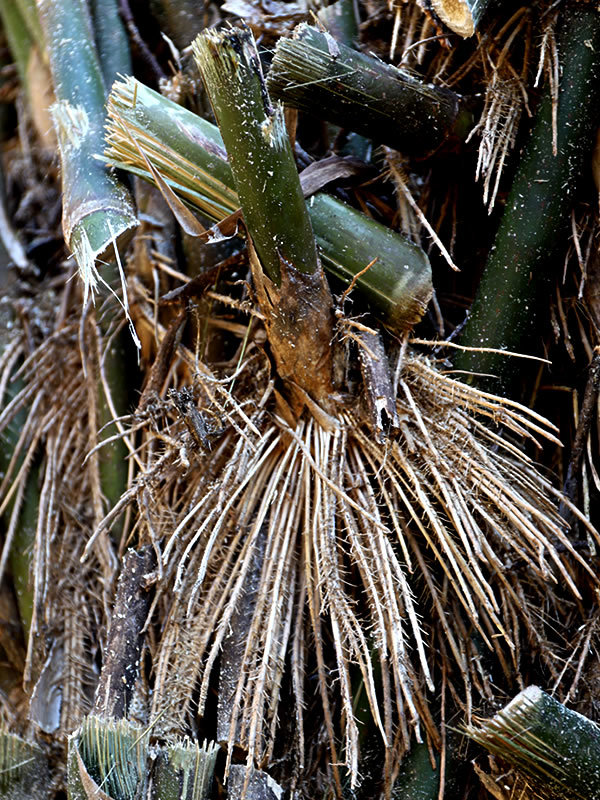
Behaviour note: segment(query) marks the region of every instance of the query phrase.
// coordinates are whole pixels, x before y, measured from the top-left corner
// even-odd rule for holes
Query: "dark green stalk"
[[[48,53],[57,103],[52,110],[60,145],[63,191],[63,229],[66,242],[75,255],[87,288],[96,284],[95,259],[107,251],[136,224],[132,201],[124,185],[94,157],[102,151],[105,95],[105,87],[87,6],[82,0],[38,0],[38,10]]]
[[[98,364],[98,370],[102,369],[116,416],[125,415],[129,409],[132,386],[132,373],[129,367],[132,360],[132,355],[129,350],[131,343],[129,333],[126,327],[115,335],[111,324],[116,310],[114,301],[109,300],[112,312],[107,310],[99,314],[98,326],[105,346],[103,353],[99,354],[103,362]],[[114,507],[127,487],[128,477],[128,451],[123,439],[118,439],[103,446],[98,452],[100,482],[108,510]],[[109,405],[105,388],[98,373],[97,412],[98,442],[111,438],[116,432],[113,421],[113,412]],[[104,267],[107,282],[112,286],[117,285],[119,279],[117,265],[109,261]],[[118,548],[120,543],[123,525],[123,517],[119,517],[111,526],[111,537]]]
[[[282,100],[285,104],[319,116],[342,127],[362,134],[407,154],[422,155],[434,151],[449,137],[458,133],[464,127],[466,118],[462,110],[459,96],[448,90],[426,84],[412,74],[345,46],[326,34],[302,22],[295,30],[292,38],[280,38],[267,78],[267,87],[273,97]]]
[[[427,744],[421,744],[415,743],[402,761],[399,773],[394,783],[391,795],[391,800],[437,800],[439,796],[440,780],[439,757],[437,760],[437,768],[432,768],[430,750]]]
[[[272,106],[264,87],[260,62],[249,31],[233,29],[218,32],[210,30],[197,38],[193,46],[195,59],[207,89],[225,146],[246,224],[251,234],[262,266],[269,278],[279,285],[281,260],[291,264],[302,273],[315,274],[319,267],[316,247],[285,125],[282,108]]]
[[[217,222],[240,207],[222,139],[216,127],[132,79],[116,83],[109,99],[108,156],[112,162],[149,180],[153,180],[139,152],[140,148],[178,196]],[[314,233],[325,268],[342,279],[347,284],[377,256],[376,261],[366,274],[356,279],[356,290],[367,298],[373,310],[394,330],[406,330],[418,322],[431,295],[431,270],[426,253],[403,237],[330,196],[320,193],[308,199],[307,205]]]
[[[454,32],[465,38],[472,36],[479,27],[489,9],[502,6],[502,0],[430,0],[431,9],[436,16]]]
[[[117,0],[91,0],[90,5],[96,44],[105,87],[108,91],[119,75],[127,75],[132,73],[132,69],[129,42],[123,23],[119,14]]]
[[[535,686],[530,686],[514,698],[508,705],[492,718],[467,728],[467,734],[493,754],[500,757],[532,779],[549,796],[571,800],[589,800],[600,797],[600,729],[596,723],[566,707]]]
[[[421,248],[352,208],[328,195],[321,193],[310,198],[308,204],[314,231],[326,269],[347,284],[376,257],[377,261],[360,279],[360,292],[375,311],[379,313],[390,328],[400,331],[416,325],[423,315],[431,295],[430,288],[425,291],[424,278],[430,274],[430,267],[427,257]]]
[[[27,642],[30,634],[33,615],[34,595],[31,578],[31,568],[37,528],[39,503],[39,467],[36,463],[30,470],[26,480],[22,503],[16,526],[14,537],[12,541],[9,559],[11,573],[25,640]],[[15,503],[11,502],[5,514],[5,520],[9,519]],[[20,467],[22,462],[16,466]]]
[[[575,193],[585,173],[584,166],[590,155],[600,115],[600,16],[595,6],[571,1],[563,7],[557,42],[560,62],[560,79],[556,125],[557,151],[553,154],[552,100],[548,89],[538,111],[534,127],[521,159],[498,232],[481,280],[461,342],[468,346],[496,348],[514,351],[523,347],[532,332],[538,308],[547,316],[548,284],[556,262],[562,265],[562,249],[566,240],[569,215]],[[507,390],[514,368],[507,358],[496,354],[461,352],[454,362],[458,369],[500,376],[489,386],[497,390],[500,382]],[[529,344],[525,344],[525,350],[535,349]]]
[[[338,41],[351,48],[358,40],[359,33],[354,0],[337,0],[329,5],[325,5],[319,10],[317,15],[320,21],[331,35]]]
[[[332,403],[332,367],[333,301],[322,270],[310,221],[285,124],[282,106],[273,107],[265,87],[255,42],[249,28],[204,32],[194,41],[193,51],[223,137],[249,237],[250,262],[259,305],[264,316],[268,340],[280,377],[286,384],[293,413],[300,414],[308,395],[326,408]]]
[[[355,0],[337,0],[330,5],[323,6],[316,15],[328,32],[339,42],[353,49],[357,49],[359,34]],[[335,148],[340,155],[351,155],[366,161],[370,160],[373,148],[371,140],[353,131],[348,131],[342,145]]]

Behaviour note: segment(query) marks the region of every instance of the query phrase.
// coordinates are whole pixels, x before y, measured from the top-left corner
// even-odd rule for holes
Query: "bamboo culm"
[[[451,136],[463,135],[472,115],[463,110],[460,97],[449,90],[424,83],[412,74],[365,54],[356,51],[337,41],[329,34],[303,23],[295,29],[292,38],[282,38],[278,41],[267,78],[267,87],[272,96],[290,106],[309,113],[318,109],[319,116],[341,127],[359,133],[407,154],[423,156],[434,151]]]
[[[266,90],[255,41],[248,27],[218,31],[206,31],[194,40],[193,51],[224,140],[248,235],[250,261],[257,298],[263,315],[270,348],[294,415],[301,413],[307,395],[325,408],[332,403],[332,370],[333,300],[320,263],[310,220],[285,124],[282,105],[273,106]]]
[[[571,1],[564,9],[557,40],[562,76],[560,81],[556,125],[557,140],[554,142],[551,96],[548,89],[538,111],[533,129],[519,165],[494,244],[485,267],[461,342],[466,346],[518,350],[532,332],[537,309],[546,306],[553,259],[562,264],[561,245],[565,242],[569,215],[575,193],[583,175],[585,161],[590,155],[600,116],[600,16],[595,7]],[[460,352],[454,362],[458,369],[496,376],[479,381],[485,388],[508,391],[515,371],[508,358],[493,353]],[[553,151],[553,142],[557,145],[556,155]]]
[[[314,274],[319,268],[316,248],[281,107],[273,106],[265,90],[258,54],[252,45],[248,32],[242,29],[231,29],[231,31],[207,32],[196,39],[193,46],[196,63],[203,77],[224,142],[246,224],[251,233],[260,261],[271,280],[280,283],[280,264],[282,259],[292,264],[303,273]]]
[[[86,289],[94,288],[97,278],[94,261],[136,225],[137,221],[129,192],[117,177],[111,174],[95,157],[103,148],[106,89],[94,38],[91,19],[86,4],[81,0],[66,0],[59,2],[38,0],[37,6],[46,44],[57,102],[52,110],[61,156],[63,199],[63,229],[66,243],[75,254]]]
[[[562,704],[536,686],[529,686],[513,699],[508,705],[492,718],[467,728],[468,735],[495,755],[499,756],[535,781],[537,786],[545,790],[549,796],[573,800],[600,798],[600,728],[596,723]]]

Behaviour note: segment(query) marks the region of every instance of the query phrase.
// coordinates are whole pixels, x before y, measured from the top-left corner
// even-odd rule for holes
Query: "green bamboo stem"
[[[102,151],[105,95],[105,87],[87,7],[82,0],[38,0],[38,10],[46,44],[57,102],[52,110],[61,156],[63,196],[63,229],[66,242],[75,255],[86,287],[94,287],[97,279],[95,260],[122,240],[137,222],[129,192],[94,156]]]
[[[376,257],[378,261],[360,278],[360,291],[372,309],[382,317],[388,327],[396,331],[406,330],[416,325],[424,313],[432,292],[425,284],[430,272],[429,260],[421,248],[350,207],[328,195],[320,193],[309,199],[308,203],[315,235],[320,247],[324,264],[328,271],[349,285],[357,274]]]
[[[4,731],[0,731],[0,800],[30,800],[34,798],[38,800],[49,800],[52,781],[47,756],[37,745],[25,741],[17,736]]]
[[[459,96],[448,90],[426,84],[408,72],[356,51],[336,41],[328,34],[303,23],[296,28],[292,37],[279,39],[267,78],[267,87],[273,97],[282,100],[285,104],[319,116],[344,128],[355,131],[407,154],[422,155],[435,151],[448,137],[465,134],[463,129],[471,116],[462,110]]]
[[[600,797],[600,727],[587,718],[567,708],[535,686],[530,686],[514,698],[508,705],[492,718],[467,728],[467,734],[493,754],[500,757],[534,780],[549,796],[571,800],[587,800]]]
[[[250,262],[259,305],[264,316],[269,345],[294,415],[300,415],[308,395],[324,408],[332,404],[332,368],[333,300],[324,276],[285,124],[282,106],[272,107],[265,87],[255,42],[249,28],[204,32],[193,42],[193,51],[223,137],[249,237]]]
[[[28,28],[18,7],[14,0],[0,0],[0,19],[7,38],[8,44],[18,71],[21,84],[27,91],[28,88],[28,66],[33,40]]]
[[[600,16],[594,6],[572,1],[563,7],[557,42],[560,62],[560,80],[556,123],[557,153],[553,155],[552,101],[548,90],[538,111],[531,135],[520,162],[493,247],[488,259],[461,342],[468,346],[518,350],[532,333],[537,309],[545,309],[548,283],[553,265],[566,239],[569,213],[576,190],[585,174],[584,165],[590,154],[600,115]],[[484,383],[497,391],[499,384],[506,390],[515,371],[508,358],[496,354],[461,352],[454,361],[458,369],[499,376],[497,380]]]
[[[489,9],[503,5],[501,0],[430,0],[430,7],[434,14],[454,32],[465,38],[472,36],[479,27]]]
[[[126,414],[130,405],[132,384],[131,373],[127,368],[131,358],[128,348],[130,344],[129,331],[125,328],[115,335],[111,329],[112,314],[109,320],[105,320],[105,315],[99,313],[99,327],[106,346],[102,355],[102,363],[97,366],[103,370],[113,409],[117,417]],[[109,510],[115,506],[127,487],[128,477],[128,451],[123,439],[119,438],[102,446],[98,452],[100,481],[103,495]],[[105,389],[99,374],[97,385],[97,416],[98,442],[109,439],[114,435],[113,414],[109,404]],[[109,262],[104,265],[106,281],[113,287],[119,278],[116,264]],[[123,525],[123,516],[111,524],[111,537],[116,546],[120,544]]]
[[[118,11],[117,0],[91,0],[90,7],[97,50],[105,86],[108,91],[119,75],[132,74],[132,68],[128,37]]]
[[[272,106],[265,91],[259,58],[249,31],[238,29],[225,31],[209,31],[195,39],[193,47],[195,60],[204,81],[224,141],[246,224],[251,235],[263,268],[271,280],[281,285],[280,265],[282,259],[304,274],[315,274],[319,268],[317,252],[312,231],[284,121],[282,108]]]
[[[436,769],[432,768],[430,752],[428,745],[415,743],[402,761],[399,773],[394,783],[391,793],[391,800],[437,800],[439,796],[440,780],[439,758]]]
[[[18,10],[26,26],[32,41],[37,45],[41,47],[43,44],[43,36],[41,26],[38,17],[36,6],[36,0],[13,0],[14,5]]]
[[[132,79],[115,84],[108,103],[109,117],[107,155],[112,163],[150,181],[154,180],[140,153],[140,149],[177,195],[216,222],[240,207],[222,139],[216,127]],[[346,285],[377,256],[377,261],[356,283],[356,290],[367,298],[373,311],[393,330],[402,331],[412,327],[421,318],[431,294],[431,268],[424,252],[403,237],[328,195],[319,192],[308,200],[307,206],[315,236],[325,268],[343,280]]]

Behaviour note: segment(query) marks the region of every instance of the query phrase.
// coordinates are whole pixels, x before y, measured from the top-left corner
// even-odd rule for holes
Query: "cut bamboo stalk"
[[[264,315],[267,335],[279,376],[286,384],[294,412],[298,414],[304,406],[303,393],[307,393],[322,406],[327,407],[331,404],[333,301],[322,270],[310,221],[285,124],[282,106],[273,107],[265,87],[256,45],[249,28],[204,32],[193,42],[193,51],[223,137],[247,229],[251,266],[259,304]]]
[[[295,29],[292,38],[282,38],[278,41],[267,79],[267,87],[272,96],[297,109],[314,114],[316,110],[321,117],[346,129],[355,131],[407,154],[423,156],[434,151],[449,137],[464,136],[471,119],[470,113],[462,110],[460,97],[451,91],[422,82],[412,74],[345,46],[326,33],[303,23]]]
[[[323,6],[318,12],[317,17],[330,35],[339,42],[352,49],[358,49],[359,33],[357,15],[357,8],[354,0],[337,0],[329,5]],[[373,148],[371,140],[353,131],[347,131],[345,135],[345,140],[341,146],[336,146],[336,150],[339,154],[356,156],[364,161],[369,161]]]
[[[591,152],[600,116],[600,17],[596,8],[583,3],[571,2],[563,7],[557,42],[560,61],[560,80],[555,135],[551,94],[547,90],[519,165],[496,238],[485,268],[461,341],[462,345],[517,351],[531,334],[537,310],[546,306],[544,288],[548,286],[552,263],[566,238],[569,213],[575,193],[585,173],[584,164]],[[498,376],[496,380],[485,380],[482,384],[497,391],[500,384],[507,389],[516,370],[507,358],[491,352],[460,352],[454,362],[458,369]]]
[[[37,745],[25,741],[17,736],[4,731],[0,731],[0,800],[30,800],[34,798],[38,800],[47,800],[50,796],[52,780],[47,756]]]
[[[508,705],[492,718],[466,728],[467,734],[493,754],[500,757],[534,780],[538,786],[543,787],[547,796],[552,796],[566,800],[589,800],[600,797],[600,727],[589,719],[567,708],[536,686],[529,686],[512,700]]]
[[[249,30],[233,29],[229,31],[208,32],[195,40],[193,47],[195,59],[206,86],[226,149],[241,206],[260,261],[269,278],[277,284],[281,284],[281,260],[287,262],[304,274],[316,274],[319,267],[316,247],[281,109],[272,106],[265,91],[260,62]]]
[[[220,748],[216,743],[207,742],[200,745],[196,742],[186,738],[161,749],[156,759],[153,778],[156,800],[207,800],[211,795],[211,789],[217,756]]]
[[[125,720],[105,720],[89,714],[75,733],[69,736],[68,749],[67,783],[69,800],[91,800],[95,798],[103,800],[132,800],[145,796],[148,780],[147,758],[149,733]]]
[[[348,286],[363,269],[376,258],[374,265],[356,281],[357,288],[367,301],[374,312],[380,316],[388,327],[397,332],[408,330],[418,323],[425,311],[432,294],[430,282],[431,268],[427,256],[420,247],[331,196],[319,192],[308,200],[314,232],[320,248],[324,266]]]
[[[46,44],[57,102],[52,110],[61,156],[63,199],[63,229],[66,243],[75,255],[86,290],[95,288],[98,278],[94,260],[122,243],[137,222],[131,198],[125,186],[94,157],[102,152],[105,94],[105,88],[89,15],[84,0],[66,0],[57,3],[52,0],[38,0],[38,10]]]
[[[108,157],[112,163],[154,182],[140,150],[178,196],[217,222],[240,207],[222,139],[215,126],[132,79],[115,83],[109,99]],[[314,233],[325,268],[348,285],[356,278],[356,290],[365,296],[373,311],[392,329],[399,332],[410,328],[420,320],[432,293],[430,264],[423,250],[396,233],[329,195],[319,193],[308,199],[308,208]],[[364,276],[356,277],[376,256],[377,260]]]
[[[454,32],[465,38],[472,36],[479,27],[489,8],[502,5],[501,0],[455,0],[430,0],[425,5],[430,7],[431,11],[446,25]]]

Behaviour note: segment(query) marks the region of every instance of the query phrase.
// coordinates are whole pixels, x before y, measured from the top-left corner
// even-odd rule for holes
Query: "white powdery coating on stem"
[[[261,124],[261,131],[265,140],[271,148],[282,151],[285,150],[289,143],[287,131],[285,124],[283,106],[281,103],[277,103],[274,114],[268,116]]]

